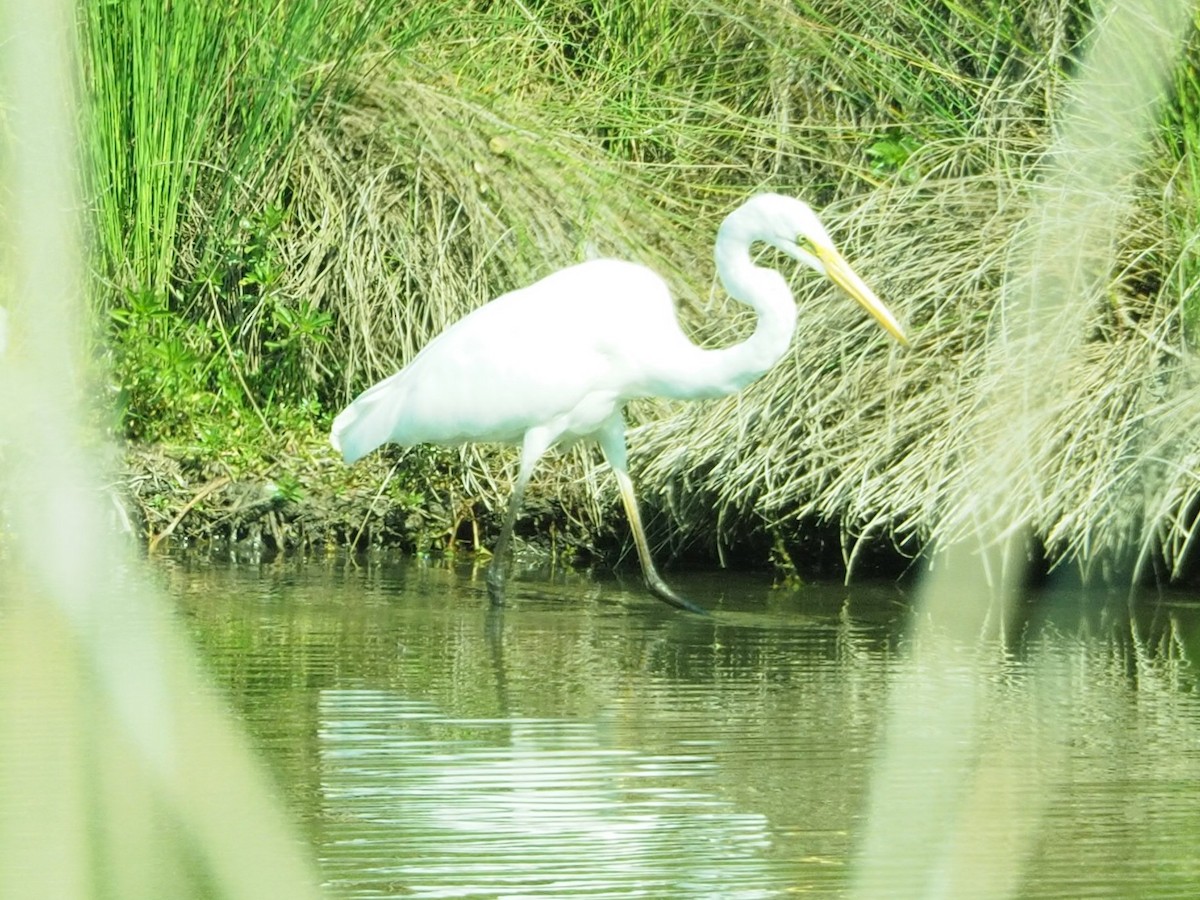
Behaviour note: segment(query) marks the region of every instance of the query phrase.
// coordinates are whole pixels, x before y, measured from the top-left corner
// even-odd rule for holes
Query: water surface
[[[630,584],[566,574],[515,583],[508,608],[490,609],[481,576],[464,564],[288,562],[254,566],[178,560],[164,564],[161,577],[313,845],[333,897],[848,897],[873,792],[884,782],[902,802],[924,803],[958,767],[970,774],[950,813],[962,820],[954,858],[980,872],[980,896],[995,896],[998,882],[1020,897],[1195,897],[1200,886],[1200,712],[1194,656],[1200,608],[1187,597],[1112,598],[1068,592],[1030,598],[1005,645],[985,648],[985,665],[963,666],[952,652],[932,673],[908,656],[910,596],[894,585],[773,587],[768,579],[718,573],[675,575],[673,585],[715,612],[709,619],[677,613]],[[890,692],[924,690],[932,677],[971,702],[978,734],[903,771],[880,771]],[[1017,834],[1021,850],[1000,874],[989,870],[990,847]],[[931,736],[957,713],[937,702],[928,710]]]

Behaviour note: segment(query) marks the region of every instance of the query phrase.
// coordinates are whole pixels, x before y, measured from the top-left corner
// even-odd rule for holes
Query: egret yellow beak
[[[818,246],[814,248],[818,257],[824,265],[828,276],[832,281],[859,303],[877,320],[879,324],[903,346],[909,346],[909,342],[902,328],[893,314],[857,274],[835,248],[825,246]]]

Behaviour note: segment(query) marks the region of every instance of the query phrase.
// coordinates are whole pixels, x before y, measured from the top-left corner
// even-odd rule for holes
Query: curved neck
[[[728,347],[709,350],[698,348],[685,371],[676,370],[673,384],[662,394],[679,399],[693,399],[722,396],[737,392],[767,372],[785,353],[792,339],[797,317],[794,299],[785,279],[778,272],[755,265],[749,255],[749,241],[739,235],[726,233],[724,227],[718,237],[716,249],[716,263],[720,280],[730,296],[752,307],[758,315],[755,331],[744,341]]]

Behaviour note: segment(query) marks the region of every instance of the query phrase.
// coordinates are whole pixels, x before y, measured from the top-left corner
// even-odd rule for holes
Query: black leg
[[[526,434],[523,444],[519,470],[499,537],[493,551],[493,557],[485,576],[490,600],[493,606],[503,605],[505,588],[509,569],[510,546],[513,527],[523,505],[523,496],[537,462],[549,447],[549,439],[539,428]]]

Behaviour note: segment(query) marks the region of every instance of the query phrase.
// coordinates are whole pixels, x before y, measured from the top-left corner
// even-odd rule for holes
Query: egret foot
[[[657,574],[657,572],[652,571],[645,573],[646,584],[651,593],[668,604],[680,609],[697,614],[706,616],[710,613],[705,609],[675,593]]]

